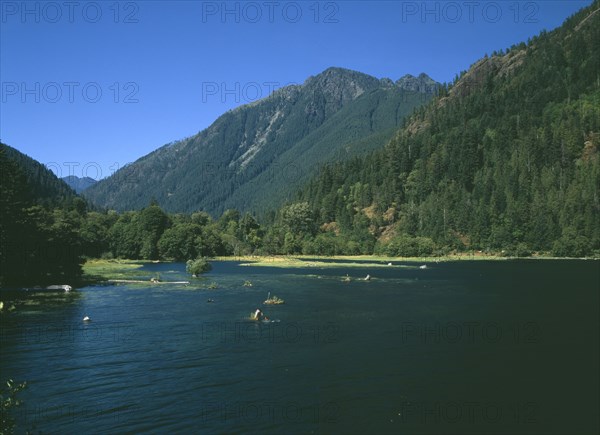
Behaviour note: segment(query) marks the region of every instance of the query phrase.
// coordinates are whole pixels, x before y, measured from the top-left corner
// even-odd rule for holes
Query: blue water
[[[27,381],[28,387],[19,395],[25,404],[15,412],[19,432],[68,433],[188,432],[205,433],[598,433],[599,261],[539,261],[463,262],[432,264],[424,271],[412,264],[372,269],[287,269],[243,267],[234,262],[218,262],[207,276],[189,286],[116,285],[84,287],[69,294],[1,292],[5,306],[15,304],[16,310],[2,314],[0,380]],[[186,280],[184,265],[163,263],[144,266],[148,278],[159,272],[163,280]],[[275,323],[256,323],[246,319],[259,306]],[[262,306],[269,292],[286,300],[285,306]],[[368,273],[374,278],[369,283],[359,279]],[[353,279],[350,283],[341,282],[346,273]],[[253,287],[243,287],[244,280],[251,280]],[[86,315],[93,319],[89,324],[81,321]],[[205,288],[214,281],[218,289]]]

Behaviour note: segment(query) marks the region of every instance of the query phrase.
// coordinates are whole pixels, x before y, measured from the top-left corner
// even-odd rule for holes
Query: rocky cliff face
[[[431,79],[426,73],[422,73],[417,77],[408,74],[399,79],[395,84],[402,89],[415,92],[426,93],[434,93],[439,85],[440,84]]]

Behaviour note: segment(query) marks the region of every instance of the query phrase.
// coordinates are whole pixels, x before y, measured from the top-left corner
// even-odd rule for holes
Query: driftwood
[[[271,305],[276,305],[283,304],[285,303],[283,299],[281,299],[276,296],[271,297],[269,291],[268,297],[264,302],[264,304]]]
[[[112,280],[108,280],[108,282],[115,283],[132,283],[153,284],[185,284],[187,285],[191,283],[188,281],[155,281],[157,280],[151,281],[133,280],[111,279]]]
[[[67,292],[71,291],[72,289],[73,288],[69,285],[51,285],[46,287],[46,290],[63,290]]]

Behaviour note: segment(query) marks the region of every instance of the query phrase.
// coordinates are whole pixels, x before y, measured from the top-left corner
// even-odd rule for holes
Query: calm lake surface
[[[67,433],[303,433],[578,433],[599,433],[599,315],[600,261],[539,261],[458,262],[430,264],[425,271],[410,263],[383,268],[282,269],[238,266],[237,262],[216,262],[206,278],[190,286],[144,285],[89,286],[66,294],[0,292],[6,304],[16,304],[16,310],[1,315],[1,380],[27,381],[28,387],[19,395],[25,404],[16,412],[18,432]],[[164,263],[144,266],[148,279],[158,272],[163,280],[187,279],[184,265]],[[247,320],[250,312],[260,306],[274,323],[258,323]],[[284,306],[262,306],[268,292],[286,300]],[[216,281],[219,289],[198,288]],[[251,280],[253,287],[243,287],[244,280]],[[369,272],[372,281],[360,281]],[[353,281],[342,282],[348,272]],[[81,322],[87,314],[93,322]]]

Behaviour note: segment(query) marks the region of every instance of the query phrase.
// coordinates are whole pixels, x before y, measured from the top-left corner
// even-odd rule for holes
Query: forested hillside
[[[85,201],[77,196],[67,185],[44,166],[7,145],[0,144],[0,285],[58,282],[79,276],[82,262],[80,244],[79,222],[86,210]]]
[[[400,254],[430,253],[439,248],[497,250],[524,255],[532,251],[551,251],[558,255],[581,256],[600,249],[600,54],[600,13],[598,1],[565,21],[563,26],[551,32],[544,32],[528,41],[480,60],[437,99],[419,110],[385,148],[369,156],[322,168],[320,176],[312,180],[300,195],[299,200],[308,203],[318,231],[318,247],[313,245],[314,233],[307,237],[294,235],[293,250],[355,251]]]
[[[320,163],[351,157],[381,147],[391,138],[406,116],[433,96],[438,84],[422,73],[419,77],[405,76],[395,83],[388,79],[380,80],[365,74],[340,68],[330,68],[320,74],[310,78],[302,85],[294,85],[281,88],[268,97],[225,113],[208,128],[190,138],[167,145],[125,167],[85,191],[84,195],[98,206],[123,211],[144,208],[153,198],[166,210],[174,212],[189,212],[203,210],[218,216],[226,209],[259,210],[276,206],[294,197],[296,190],[314,174]]]
[[[76,197],[75,192],[62,180],[57,177],[43,165],[30,157],[5,144],[0,143],[0,146],[5,154],[6,158],[15,162],[22,170],[30,189],[31,199],[39,204],[50,205],[55,205],[62,202],[71,200]]]
[[[522,257],[537,253],[577,257],[600,256],[600,1],[596,1],[551,32],[544,32],[528,41],[480,60],[450,86],[439,89],[440,95],[403,122],[397,98],[417,98],[415,93],[436,89],[424,77],[404,79],[394,84],[338,69],[308,81],[317,80],[310,99],[299,88],[284,89],[271,101],[257,103],[271,108],[261,113],[277,114],[279,101],[295,98],[300,111],[289,109],[284,129],[274,117],[266,119],[248,107],[237,109],[194,138],[161,149],[95,187],[97,193],[123,182],[110,201],[118,200],[128,187],[142,210],[125,212],[89,210],[84,200],[40,164],[6,145],[0,144],[0,284],[71,282],[80,275],[83,257],[178,260],[217,255],[264,254],[384,254],[392,256],[434,255],[478,250]],[[402,122],[403,126],[384,147],[342,163],[328,164],[297,193],[296,199],[267,214],[262,222],[254,215],[229,208],[216,220],[196,206],[196,200],[208,201],[208,209],[219,210],[243,193],[247,204],[265,205],[269,194],[278,199],[277,192],[265,188],[277,175],[269,176],[265,168],[274,162],[300,161],[315,166],[323,159],[353,153],[344,147],[374,147],[387,133],[384,127]],[[252,178],[228,178],[216,171],[210,184],[198,184],[196,171],[174,171],[218,158],[223,153],[240,168],[258,172]],[[272,160],[249,159],[256,148],[238,147],[250,125],[255,135],[262,135],[260,151],[270,150]],[[145,197],[155,195],[192,213],[168,214],[158,202]],[[249,196],[251,180],[262,180],[254,186],[264,195]],[[284,138],[295,146],[284,151],[276,146]],[[196,150],[207,148],[206,160],[195,160]],[[126,178],[145,175],[148,184]],[[345,145],[327,150],[325,144],[336,142]],[[352,99],[351,110],[341,107]],[[345,77],[340,88],[338,73]]]
[[[80,177],[73,175],[70,175],[62,178],[62,180],[78,194],[97,183],[95,179],[88,177]]]

